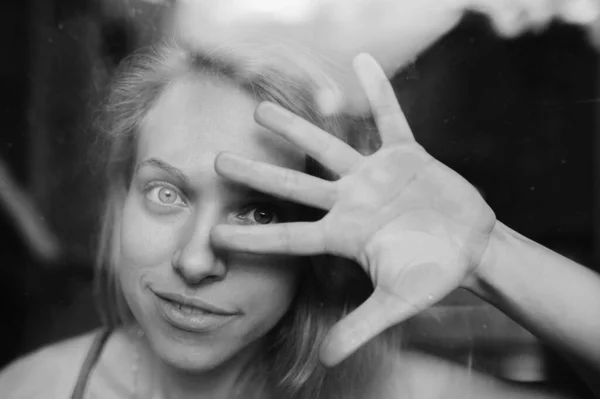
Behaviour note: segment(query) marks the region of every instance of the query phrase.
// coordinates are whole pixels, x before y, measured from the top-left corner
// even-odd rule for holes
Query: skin
[[[257,108],[256,117],[259,122],[297,145],[324,165],[338,173],[342,178],[331,183],[302,173],[245,159],[233,154],[225,154],[217,158],[216,170],[224,176],[257,189],[326,210],[328,215],[316,222],[290,223],[268,226],[217,226],[213,231],[213,241],[223,248],[261,253],[312,254],[327,253],[352,259],[359,263],[371,277],[375,290],[368,300],[333,327],[321,348],[321,361],[327,365],[335,365],[387,328],[400,322],[437,302],[461,285],[476,269],[483,255],[496,220],[493,212],[475,189],[465,180],[430,156],[415,140],[398,104],[391,86],[377,62],[366,54],[355,59],[355,70],[369,100],[383,143],[381,149],[369,156],[363,156],[346,144],[298,117],[273,104],[263,103]]]
[[[243,182],[256,189],[329,211],[320,221],[249,227],[217,226],[212,231],[212,241],[221,248],[249,252],[306,255],[328,253],[353,259],[361,265],[371,278],[375,291],[368,300],[333,327],[321,348],[321,362],[331,366],[337,364],[384,330],[405,320],[432,305],[457,288],[468,289],[512,317],[572,359],[595,392],[600,392],[595,376],[600,368],[600,324],[600,276],[593,272],[521,236],[496,220],[494,213],[475,189],[463,178],[433,158],[417,144],[383,71],[372,57],[363,53],[355,58],[354,68],[369,100],[384,145],[371,156],[362,156],[344,143],[304,120],[273,104],[263,103],[256,110],[256,119],[275,133],[287,139],[341,176],[338,181],[328,182],[297,172],[245,159],[234,154],[223,154],[216,159],[217,172],[234,181]]]
[[[262,134],[285,139],[341,176],[338,181],[328,182],[302,173],[299,165],[295,168],[247,153],[235,154],[224,146],[199,146],[214,163],[215,175],[210,164],[200,170],[275,196],[329,211],[320,221],[244,226],[215,218],[203,230],[203,243],[215,249],[255,255],[307,255],[327,253],[352,259],[359,263],[371,277],[375,290],[368,300],[333,327],[321,348],[320,356],[324,365],[335,365],[382,331],[427,308],[457,288],[469,289],[515,318],[566,353],[594,370],[598,363],[596,304],[581,301],[580,289],[597,296],[600,280],[597,275],[519,236],[497,221],[493,212],[474,188],[457,174],[430,156],[415,140],[381,68],[370,56],[361,55],[355,59],[355,70],[369,100],[383,143],[381,149],[369,156],[363,156],[339,140],[274,104],[260,103],[254,115],[257,122],[264,127]],[[224,357],[220,351],[202,345],[192,350],[198,357],[177,351],[179,344],[159,336],[152,345],[159,355],[174,362],[192,358],[213,371]],[[546,392],[503,385],[477,376],[470,386],[479,394],[516,397],[556,397]],[[447,393],[449,381],[433,382],[429,375],[409,377],[410,373],[392,371],[391,379],[402,386],[433,387]],[[140,159],[152,148],[168,156],[171,143],[164,139],[155,141],[157,148],[140,143]],[[575,320],[565,319],[559,309],[567,303],[577,303],[580,307]],[[179,110],[170,108],[168,114],[148,117],[148,125],[163,126],[163,121]],[[179,131],[177,122],[195,118],[195,111],[165,126],[162,131]],[[422,366],[418,356],[413,360],[405,359],[410,370],[431,370],[430,365]],[[282,298],[292,299],[293,283],[281,284]],[[160,259],[159,253],[148,256],[144,245],[137,255],[142,259]],[[173,150],[169,159],[173,162],[190,159]],[[124,230],[124,236],[136,241],[144,236]],[[442,364],[439,375],[452,375],[451,367]],[[462,383],[450,397],[464,397]],[[535,297],[520,294],[527,291],[526,287],[536,287]],[[229,352],[243,356],[242,344]],[[576,291],[565,289],[564,280],[569,280]],[[540,275],[548,276],[542,285],[538,283]],[[238,105],[229,101],[219,107]],[[175,96],[168,102],[176,103],[180,96]],[[248,115],[255,104],[249,101]],[[195,136],[184,135],[186,143]],[[159,242],[145,242],[160,248]],[[190,255],[198,256],[198,247]],[[565,331],[557,339],[556,331]],[[134,281],[145,281],[137,275]],[[215,124],[223,122],[214,117]],[[279,312],[271,309],[271,316]]]
[[[324,253],[352,258],[364,267],[376,288],[371,298],[333,328],[320,351],[323,364],[334,365],[386,328],[407,319],[456,288],[467,288],[502,310],[581,365],[593,389],[600,362],[598,315],[600,311],[600,276],[515,233],[497,221],[493,213],[470,184],[430,156],[415,141],[385,76],[373,59],[363,54],[357,58],[354,69],[362,82],[383,139],[383,148],[367,158],[313,125],[271,104],[260,104],[252,121],[255,101],[224,82],[208,79],[182,79],[172,84],[143,124],[138,161],[159,155],[182,170],[191,180],[186,192],[192,205],[173,215],[156,217],[144,208],[148,198],[142,184],[134,183],[126,201],[122,229],[122,278],[129,303],[149,338],[142,354],[141,387],[161,384],[163,397],[235,397],[234,382],[239,371],[260,348],[260,338],[285,312],[293,295],[297,271],[279,256]],[[476,397],[563,398],[572,396],[506,384],[431,357],[407,352],[384,359],[389,375],[377,397],[452,398]],[[237,321],[238,332],[225,328],[219,336],[196,336],[170,329],[155,314],[147,287],[160,282],[194,293],[202,293],[242,308],[245,316]],[[237,223],[239,201],[248,199],[220,177],[290,200],[330,211],[320,221],[249,226]],[[77,374],[81,356],[90,345],[73,342],[54,350],[66,357],[65,365],[77,368],[68,373],[56,366],[56,353],[29,357],[8,369],[0,378],[0,385],[18,393],[20,388],[46,387],[48,378],[59,380],[67,393],[73,384],[63,378]],[[89,390],[105,397],[110,381],[120,380],[122,386],[131,386],[130,364],[136,364],[130,342],[117,332],[107,346]],[[343,176],[336,182],[326,182],[301,173],[302,156],[287,140]],[[17,384],[25,370],[46,383]],[[177,185],[170,175],[151,169],[149,179],[165,180]],[[158,382],[146,365],[160,367]],[[270,289],[268,302],[261,291]],[[75,360],[65,354],[76,352]]]
[[[259,205],[263,215],[273,219],[270,223],[294,220],[298,207],[225,180],[215,172],[214,163],[217,154],[225,150],[281,167],[300,171],[304,165],[304,155],[283,139],[271,133],[252,120],[257,101],[224,79],[204,74],[180,78],[169,86],[142,123],[137,156],[137,168],[124,205],[121,225],[120,266],[119,275],[127,302],[146,336],[151,353],[155,354],[163,375],[170,375],[170,394],[186,387],[189,394],[218,395],[212,388],[219,386],[219,392],[227,396],[225,387],[232,384],[240,370],[261,348],[261,338],[278,322],[288,309],[295,293],[299,267],[293,257],[277,255],[226,254],[215,250],[209,241],[209,231],[217,224],[245,225],[258,223],[254,212]],[[239,311],[232,321],[214,331],[198,333],[185,331],[170,324],[158,313],[153,290],[162,290],[201,298],[223,308]],[[194,384],[190,383],[189,373],[195,373]],[[186,392],[179,392],[175,397],[185,397]]]

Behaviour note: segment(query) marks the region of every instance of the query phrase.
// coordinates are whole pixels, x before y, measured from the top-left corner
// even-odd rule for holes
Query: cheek
[[[158,223],[155,219],[152,218],[137,204],[135,199],[130,196],[127,200],[124,207],[120,235],[120,250],[122,263],[124,268],[133,269],[142,269],[151,268],[169,262],[174,252],[176,227],[175,224]]]
[[[246,304],[246,308],[253,314],[262,319],[268,319],[275,322],[286,312],[296,293],[299,279],[299,267],[297,259],[283,258],[265,258],[249,260],[247,256],[245,260],[237,259],[230,265],[232,275],[237,275],[239,301]]]
[[[170,268],[171,260],[174,251],[176,226],[172,224],[158,223],[156,219],[150,217],[136,201],[135,196],[129,195],[125,202],[120,226],[119,239],[119,265],[117,274],[121,284],[123,294],[136,319],[141,322],[148,317],[152,317],[148,313],[151,308],[148,297],[144,293],[146,283],[158,275],[163,275],[166,268]]]
[[[124,295],[137,318],[141,315],[141,309],[145,307],[144,303],[147,299],[143,292],[146,284],[158,275],[164,275],[170,267],[175,245],[175,236],[176,228],[174,224],[159,223],[155,218],[151,218],[140,205],[136,203],[136,199],[129,196],[124,206],[120,229],[120,254],[118,273]]]

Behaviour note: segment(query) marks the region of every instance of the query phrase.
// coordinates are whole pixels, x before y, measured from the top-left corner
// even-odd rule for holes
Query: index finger
[[[394,90],[381,67],[373,57],[365,53],[361,53],[354,58],[354,68],[362,87],[365,92],[384,146],[392,144],[404,144],[411,143],[415,141],[413,134],[403,113],[395,95]]]
[[[322,254],[327,252],[324,243],[323,230],[319,222],[291,222],[278,224],[262,225],[218,225],[213,227],[210,234],[211,243],[217,247],[226,250],[246,253],[280,255],[296,255],[301,256]]]

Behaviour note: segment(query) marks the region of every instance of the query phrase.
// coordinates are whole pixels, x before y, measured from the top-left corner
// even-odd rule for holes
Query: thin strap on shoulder
[[[94,339],[80,370],[75,387],[71,396],[71,399],[83,399],[84,392],[90,375],[99,358],[105,344],[112,331],[109,329],[103,329],[98,333]]]

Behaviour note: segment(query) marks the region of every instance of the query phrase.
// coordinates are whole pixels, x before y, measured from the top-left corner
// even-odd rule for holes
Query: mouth
[[[218,329],[224,326],[235,319],[242,314],[240,311],[217,306],[204,300],[173,293],[152,291],[155,295],[156,308],[159,314],[165,322],[179,330],[197,333],[209,333]]]
[[[213,314],[219,316],[233,316],[239,314],[240,312],[236,310],[218,306],[199,298],[191,297],[180,294],[167,292],[153,291],[157,297],[171,304],[172,306],[185,313],[201,312],[207,314]]]

